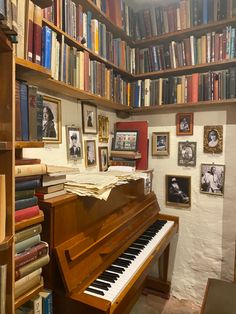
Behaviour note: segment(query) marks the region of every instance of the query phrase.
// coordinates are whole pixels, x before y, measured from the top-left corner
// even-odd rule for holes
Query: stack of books
[[[40,313],[47,314],[51,314],[53,313],[52,296],[52,291],[48,289],[45,289],[37,295],[35,296],[17,309],[15,313],[16,314],[35,314],[37,313],[42,314]]]
[[[66,191],[64,187],[64,183],[66,182],[66,174],[58,173],[49,173],[51,174],[47,174],[43,175],[42,180],[42,186],[37,188],[36,187],[36,191],[35,195],[39,198],[37,199],[45,200],[50,199],[50,198],[66,194]]]

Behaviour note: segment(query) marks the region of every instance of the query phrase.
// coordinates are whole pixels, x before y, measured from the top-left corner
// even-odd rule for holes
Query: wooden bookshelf
[[[40,148],[44,147],[44,142],[40,141],[16,141],[15,143],[15,147],[16,149],[31,148]]]
[[[0,251],[4,251],[9,249],[10,248],[11,248],[13,241],[13,235],[9,236],[7,236],[4,240],[4,241],[0,243]]]
[[[11,150],[12,148],[12,142],[8,142],[4,141],[2,142],[0,142],[0,150]]]
[[[17,74],[17,78],[23,79],[27,79],[28,76],[33,77],[31,76],[36,76],[41,75],[39,76],[45,79],[51,77],[51,71],[46,68],[42,66],[27,60],[22,59],[18,57],[15,57],[16,70]]]
[[[33,3],[37,5],[43,9],[44,8],[51,6],[53,4],[53,0],[33,0]]]
[[[15,300],[15,309],[16,309],[28,301],[36,295],[41,291],[42,291],[44,287],[43,280],[41,283],[34,288],[29,290],[29,291],[25,293],[21,296]]]
[[[27,227],[29,227],[35,224],[42,222],[44,219],[44,215],[42,211],[40,209],[39,215],[31,218],[29,219],[24,220],[20,222],[15,223],[15,231],[18,231],[23,229]]]

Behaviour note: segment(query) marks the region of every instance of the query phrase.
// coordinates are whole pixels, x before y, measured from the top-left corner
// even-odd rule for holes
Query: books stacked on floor
[[[23,305],[16,310],[15,314],[33,314],[40,313],[47,314],[51,314],[53,313],[52,296],[52,291],[48,289],[45,289],[37,295],[35,296]]]

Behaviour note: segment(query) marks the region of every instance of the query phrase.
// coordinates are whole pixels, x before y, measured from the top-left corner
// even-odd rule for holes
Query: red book
[[[37,205],[30,207],[19,210],[18,209],[15,213],[15,222],[19,222],[23,220],[31,218],[39,215],[39,206]]]
[[[28,40],[27,58],[29,61],[33,61],[33,27],[34,9],[34,5],[31,0],[30,2],[29,0],[28,15],[28,25],[25,27],[28,27],[28,36],[27,40]]]
[[[42,36],[42,9],[39,7],[35,5],[34,7],[33,24],[33,62],[38,63],[36,64],[41,64],[41,58],[42,42],[41,40]]]
[[[192,76],[192,81],[191,88],[192,86],[191,97],[191,102],[198,102],[198,86],[199,74],[197,73],[193,73]]]
[[[110,18],[113,22],[116,25],[121,28],[122,28],[122,18],[121,7],[120,0],[115,0],[117,1],[111,0],[109,0],[109,6],[108,4]]]

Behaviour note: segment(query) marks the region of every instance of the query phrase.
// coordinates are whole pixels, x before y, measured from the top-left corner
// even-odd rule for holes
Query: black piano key
[[[104,271],[102,274],[110,277],[115,279],[119,278],[119,275],[108,271]]]
[[[141,239],[142,238],[139,238],[136,240],[135,241],[136,244],[147,245],[149,241]]]
[[[124,253],[119,257],[130,260],[134,260],[136,257],[133,255],[128,254]]]
[[[134,248],[128,248],[125,252],[125,253],[129,253],[135,255],[137,255],[141,253],[141,250]]]
[[[120,274],[124,272],[125,270],[125,269],[121,267],[113,266],[113,264],[106,269],[112,271],[116,273],[120,273]]]
[[[144,235],[148,235],[153,237],[158,233],[154,232],[148,230],[144,232]]]
[[[119,266],[123,266],[126,267],[130,265],[132,263],[129,261],[121,259],[123,258],[119,258],[112,263]]]
[[[104,275],[101,275],[97,278],[111,283],[115,283],[116,280],[118,280]]]
[[[97,283],[105,285],[110,288],[111,286],[111,284],[107,283],[97,280],[96,280],[92,283]]]
[[[152,237],[148,235],[142,234],[141,238],[144,239],[146,239],[150,241],[150,239],[151,241],[153,237]]]
[[[141,250],[145,248],[145,246],[140,244],[138,244],[135,242],[133,243],[132,244],[130,247],[135,248]]]
[[[106,285],[100,284],[93,282],[90,286],[101,289],[102,290],[108,291],[109,289]]]
[[[104,292],[93,288],[88,287],[87,289],[86,287],[86,290],[94,293],[100,295],[105,295]]]

